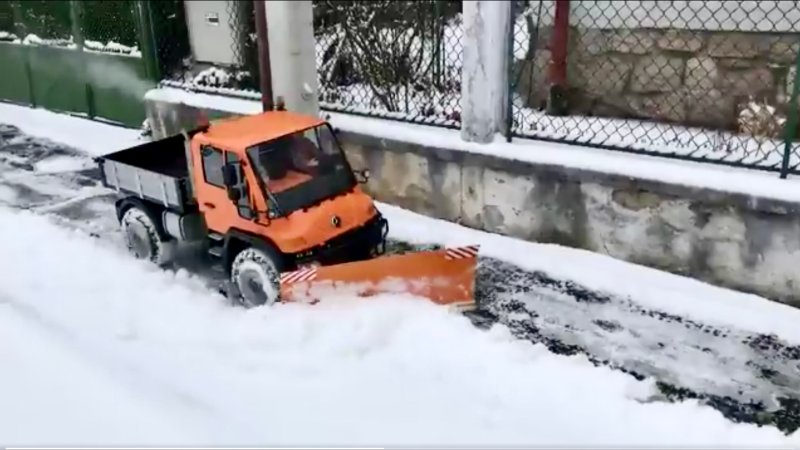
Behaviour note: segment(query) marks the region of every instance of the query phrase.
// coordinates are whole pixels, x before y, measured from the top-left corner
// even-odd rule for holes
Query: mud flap
[[[309,268],[281,274],[281,302],[317,303],[328,295],[349,295],[365,297],[389,293],[409,294],[425,298],[435,303],[462,312],[475,310],[476,304],[474,297],[476,271],[479,246],[460,247],[385,256],[369,260]]]

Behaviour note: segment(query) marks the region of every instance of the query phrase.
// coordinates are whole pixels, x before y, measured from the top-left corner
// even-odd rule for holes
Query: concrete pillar
[[[270,56],[273,95],[275,102],[280,96],[284,99],[287,110],[314,115],[319,115],[318,92],[312,2],[308,0],[289,1],[281,0],[265,0]]]
[[[508,39],[511,1],[479,0],[464,0],[463,5],[463,43],[461,137],[466,141],[484,143],[492,142],[496,133],[505,133],[508,90]]]

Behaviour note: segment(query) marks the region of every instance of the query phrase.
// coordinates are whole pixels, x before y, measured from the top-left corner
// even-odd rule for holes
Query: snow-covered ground
[[[391,222],[392,238],[419,243],[481,243],[482,258],[478,282],[483,304],[501,317],[492,331],[481,332],[464,320],[419,301],[394,296],[365,304],[341,298],[316,308],[293,306],[247,311],[231,307],[206,287],[207,280],[184,272],[163,272],[129,259],[117,243],[111,192],[98,186],[81,151],[97,155],[137,143],[139,132],[47,112],[0,104],[0,124],[13,124],[36,139],[0,125],[0,204],[45,213],[47,218],[0,208],[0,254],[15,256],[0,259],[0,270],[9,281],[0,283],[0,321],[14,321],[0,342],[0,353],[13,362],[26,349],[2,343],[31,341],[36,350],[22,366],[32,374],[51,352],[72,369],[59,378],[80,394],[97,382],[98,391],[86,397],[86,404],[102,408],[101,392],[133,398],[131,408],[104,415],[107,435],[80,436],[80,429],[98,419],[65,406],[72,427],[57,424],[60,406],[75,400],[71,392],[36,399],[36,385],[44,379],[0,373],[0,387],[30,379],[32,388],[7,396],[16,402],[49,402],[53,443],[114,442],[114,421],[155,409],[160,429],[140,422],[149,435],[116,434],[116,441],[128,444],[150,442],[340,444],[487,444],[702,445],[796,443],[797,434],[783,440],[772,426],[758,429],[726,422],[718,412],[691,402],[671,404],[641,400],[663,396],[651,386],[654,380],[737,401],[797,398],[800,332],[795,328],[800,312],[773,302],[579,250],[523,242],[427,218],[387,205],[379,205]],[[0,414],[0,442],[43,444],[8,420]],[[571,357],[557,356],[520,339],[581,350]],[[589,364],[586,357],[651,377],[641,383],[624,373]],[[761,368],[776,373],[770,378],[759,377]],[[353,125],[337,114],[333,124]],[[360,122],[365,132],[373,131],[372,123]]]
[[[593,366],[581,357],[561,357],[515,339],[501,326],[486,332],[476,330],[468,320],[417,298],[392,296],[366,301],[332,297],[317,306],[290,305],[250,310],[233,308],[185,273],[169,274],[134,260],[116,248],[48,222],[44,216],[0,209],[0,236],[0,253],[14,257],[0,259],[2,282],[0,354],[5,362],[18,363],[20,369],[0,371],[0,391],[4,400],[0,422],[0,441],[7,445],[44,444],[137,444],[168,441],[188,444],[419,445],[790,445],[797,437],[784,438],[776,429],[730,424],[717,411],[691,403],[670,404],[646,401],[655,392],[650,381],[640,383],[621,373]]]

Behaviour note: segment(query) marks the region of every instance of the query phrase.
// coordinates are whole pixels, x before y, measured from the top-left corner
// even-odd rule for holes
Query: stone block
[[[585,89],[590,96],[601,96],[622,93],[627,83],[633,68],[633,64],[627,57],[616,55],[605,55],[592,58],[576,66],[580,72],[581,87]]]
[[[680,122],[685,120],[686,116],[686,92],[681,89],[676,91],[667,93],[661,93],[643,96],[628,96],[628,105],[638,114],[653,119],[674,122]]]
[[[733,70],[727,71],[720,77],[720,90],[728,95],[735,96],[758,96],[766,92],[771,91],[774,87],[774,77],[772,71],[765,67],[756,67],[756,68],[745,70]]]
[[[615,30],[608,35],[608,51],[630,54],[639,54],[641,55],[649,53],[654,46],[656,41],[656,33],[646,30]]]
[[[608,49],[608,37],[602,30],[596,29],[585,29],[580,31],[578,36],[574,43],[574,48],[570,49],[570,54],[577,54],[582,57],[599,55],[605,53]]]
[[[667,92],[674,91],[681,87],[685,61],[681,58],[657,54],[642,57],[635,65],[631,82],[631,90],[638,93],[659,92]]]
[[[692,53],[698,52],[703,47],[704,41],[703,35],[697,32],[682,30],[668,30],[658,39],[657,43],[658,47],[663,50]]]
[[[526,107],[536,109],[547,99],[547,72],[550,59],[550,50],[538,50],[535,55],[535,59],[529,59],[516,63],[515,74],[518,74],[518,80],[515,91],[520,95],[524,102]]]
[[[735,33],[729,32],[716,32],[709,37],[707,51],[709,55],[713,57],[734,58],[754,58],[769,50],[769,44],[765,36],[758,34]]]
[[[786,64],[792,64],[796,59],[798,52],[800,52],[800,42],[795,38],[787,36],[780,36],[771,43],[769,51],[769,57],[771,61]]]
[[[687,94],[687,120],[693,124],[718,128],[728,128],[734,125],[736,119],[735,112],[735,101],[732,96],[723,94],[719,89],[699,89],[697,90],[690,90]]]
[[[715,61],[711,58],[706,56],[699,56],[688,59],[686,63],[686,67],[683,85],[688,89],[700,91],[713,89],[716,85],[717,79],[719,75]]]

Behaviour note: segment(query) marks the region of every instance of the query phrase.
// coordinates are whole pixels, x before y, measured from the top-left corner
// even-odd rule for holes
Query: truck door
[[[229,199],[223,179],[223,168],[225,161],[233,163],[239,162],[235,153],[223,151],[208,145],[201,145],[200,150],[201,162],[200,166],[202,179],[197,180],[197,195],[200,212],[204,215],[208,229],[223,234],[243,220],[249,219],[250,208],[249,197],[245,188],[244,194],[237,204]]]

